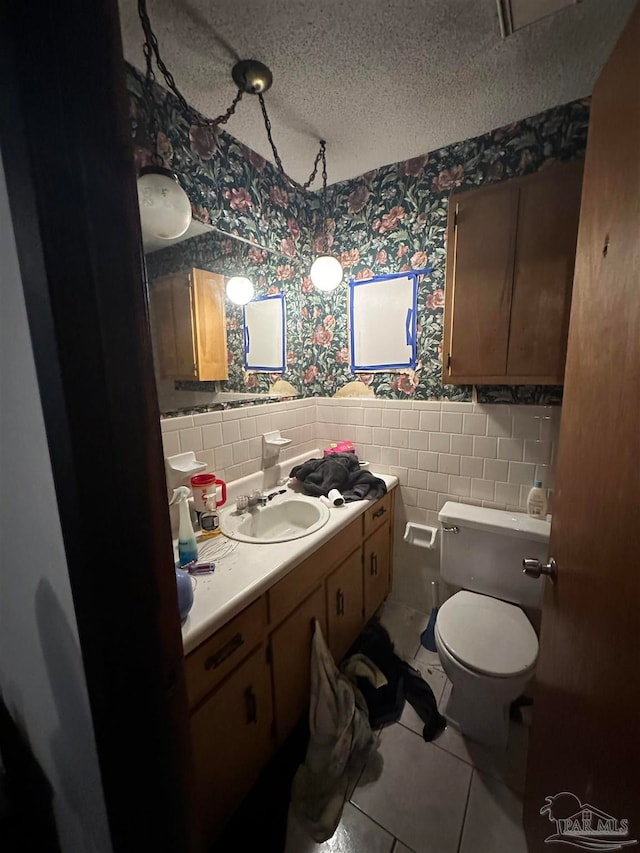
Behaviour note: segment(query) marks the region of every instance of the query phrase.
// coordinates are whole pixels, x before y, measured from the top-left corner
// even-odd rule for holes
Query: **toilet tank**
[[[550,522],[534,519],[523,513],[516,513],[451,502],[446,502],[440,512],[440,574],[447,583],[507,601],[523,607],[542,608],[545,576],[535,579],[524,574],[522,563],[524,557],[547,561]]]

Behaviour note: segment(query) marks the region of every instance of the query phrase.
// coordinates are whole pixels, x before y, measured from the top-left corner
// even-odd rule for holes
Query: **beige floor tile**
[[[469,763],[484,773],[497,779],[516,791],[520,792],[524,791],[529,729],[525,723],[512,722],[510,726],[509,743],[506,751],[496,751],[465,738],[458,729],[450,725],[432,742],[438,747]],[[450,687],[450,683],[444,687],[440,708],[443,712]]]
[[[416,853],[457,853],[472,768],[449,753],[423,741],[421,737],[401,725],[395,724],[383,730],[380,739],[380,753],[384,761],[383,772],[376,782],[368,785],[358,785],[352,797],[352,802]]]
[[[522,798],[512,790],[494,779],[474,771],[471,786],[460,849],[460,853],[527,853],[527,848],[522,819]]]
[[[342,818],[332,838],[320,844],[316,843],[310,838],[292,813],[290,812],[285,853],[366,853],[391,853],[394,838],[353,805],[347,803],[344,808]]]

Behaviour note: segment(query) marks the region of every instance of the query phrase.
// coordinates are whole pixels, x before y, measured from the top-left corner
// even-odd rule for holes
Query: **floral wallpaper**
[[[491,132],[402,162],[382,167],[328,188],[326,228],[331,251],[339,257],[345,271],[345,280],[427,267],[434,270],[420,281],[418,297],[418,362],[415,370],[356,375],[350,374],[347,331],[347,288],[342,286],[332,294],[317,293],[308,276],[312,252],[320,250],[320,194],[293,189],[272,165],[227,134],[221,133],[219,153],[214,151],[209,132],[187,127],[173,96],[156,87],[162,155],[179,174],[192,201],[195,216],[268,248],[268,252],[233,241],[202,236],[148,257],[150,277],[194,265],[227,274],[244,272],[254,279],[259,293],[284,291],[287,305],[287,367],[284,377],[300,394],[322,396],[363,394],[404,399],[430,399],[471,400],[471,387],[441,385],[441,359],[446,251],[445,236],[449,196],[456,187],[469,188],[534,172],[554,161],[584,157],[589,113],[588,99],[572,102]],[[228,305],[230,379],[226,386],[230,390],[267,390],[276,377],[245,373],[242,367],[241,310]],[[560,403],[562,389],[545,386],[478,386],[479,402]],[[138,71],[129,68],[132,134],[139,164],[150,156],[143,130],[149,120]],[[191,243],[197,252],[185,256]]]

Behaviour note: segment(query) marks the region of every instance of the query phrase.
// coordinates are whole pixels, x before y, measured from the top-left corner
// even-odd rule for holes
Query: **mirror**
[[[275,294],[256,298],[244,306],[244,348],[246,369],[251,371],[284,373],[286,357],[286,311],[284,294]]]
[[[284,290],[289,270],[289,259],[279,253],[193,219],[188,233],[167,245],[145,243],[147,275],[152,299],[155,279],[194,269],[208,270],[228,278],[234,275],[245,275],[251,279],[256,289],[256,299],[244,308],[225,298],[228,379],[202,382],[195,379],[156,379],[161,414],[185,413],[203,407],[214,409],[228,406],[247,405],[298,396],[298,390],[283,378],[286,367],[286,320]],[[153,343],[155,353],[159,343],[153,330]],[[245,328],[245,315],[248,319],[249,348]]]

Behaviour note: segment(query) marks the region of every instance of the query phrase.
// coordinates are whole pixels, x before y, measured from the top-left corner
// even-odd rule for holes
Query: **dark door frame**
[[[186,851],[193,849],[189,801],[191,762],[183,662],[157,400],[153,372],[143,260],[118,15],[116,0],[67,1],[51,4],[4,3],[0,25],[1,84],[0,99],[0,138],[70,578],[93,721],[105,801],[114,850]]]

